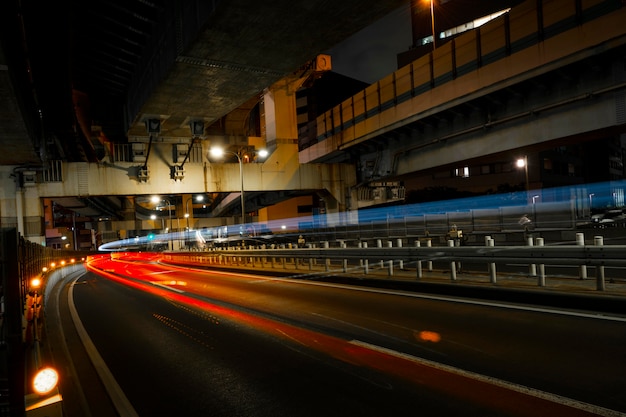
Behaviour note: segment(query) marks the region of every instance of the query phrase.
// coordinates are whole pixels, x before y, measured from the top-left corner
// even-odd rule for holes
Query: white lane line
[[[246,282],[251,283],[283,282],[292,284],[309,285],[326,287],[343,289],[353,291],[365,292],[390,295],[449,302],[463,304],[493,307],[515,310],[527,311],[586,318],[609,321],[626,322],[626,316],[615,316],[603,314],[597,314],[566,310],[559,310],[555,308],[545,308],[519,304],[508,304],[496,302],[490,302],[472,299],[466,299],[451,297],[427,295],[404,291],[390,290],[354,286],[342,284],[328,283],[298,279],[260,276],[252,274],[223,273],[224,275],[228,274],[243,277],[259,277]]]
[[[606,417],[623,416],[621,412],[554,394],[510,382],[450,366],[400,352],[380,346],[357,340],[353,340],[348,343],[392,356],[443,371],[465,377],[527,395],[542,399]]]
[[[321,286],[344,289],[347,290],[408,297],[413,298],[450,302],[491,307],[546,313],[611,321],[626,322],[626,317],[620,316],[612,316],[598,313],[596,314],[564,310],[558,310],[554,308],[546,308],[517,304],[507,304],[499,302],[492,302],[441,296],[436,296],[393,290],[386,290],[373,288],[359,287],[340,284],[296,280],[280,278],[276,278],[273,280],[299,284]]]
[[[169,286],[165,284],[155,282],[151,282],[153,285],[161,287],[165,289],[173,291],[179,293],[185,293],[185,291],[175,288]]]
[[[73,295],[74,283],[71,284],[69,291],[68,300],[71,316],[77,331],[84,346],[106,390],[110,397],[117,412],[120,416],[135,417],[139,416],[110,371],[88,334],[78,315],[73,299]]]
[[[60,309],[60,299],[62,291],[67,282],[60,282],[60,279],[55,279],[53,287],[55,296],[54,310],[54,317],[59,326],[59,330],[61,349],[68,360],[69,371],[72,377],[77,381],[79,381],[78,375],[67,344],[67,341],[61,320]],[[79,400],[82,412],[85,413],[85,417],[91,417],[92,414],[83,390],[81,384],[76,384],[76,390],[79,397]],[[83,276],[87,272],[83,270],[77,277],[71,279],[74,283]],[[45,294],[50,296],[53,294]],[[47,292],[49,287],[46,287]]]

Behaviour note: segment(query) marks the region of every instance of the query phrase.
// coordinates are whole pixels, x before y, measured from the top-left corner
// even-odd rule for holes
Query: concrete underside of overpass
[[[207,2],[199,0],[184,2],[149,2],[131,0],[119,5],[107,2],[90,4],[69,0],[55,5],[10,1],[3,6],[0,57],[0,86],[3,92],[0,98],[2,143],[11,152],[0,154],[0,165],[39,164],[45,141],[55,141],[70,162],[77,162],[93,153],[89,143],[92,124],[99,126],[114,143],[125,137],[147,137],[145,121],[154,117],[161,121],[161,138],[191,138],[188,122],[195,120],[203,121],[207,127],[244,104],[283,77],[303,70],[321,53],[385,15],[406,4],[405,0],[384,1],[365,0],[301,2],[287,1],[261,2],[250,0]],[[241,125],[226,134],[240,134]]]

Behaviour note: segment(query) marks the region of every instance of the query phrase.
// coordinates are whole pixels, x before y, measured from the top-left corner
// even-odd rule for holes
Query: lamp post
[[[435,28],[434,7],[434,1],[436,0],[427,0],[425,1],[429,1],[430,5],[431,25],[432,33],[432,35],[433,51],[436,47],[436,37]]]
[[[241,214],[241,218],[242,228],[245,223],[245,205],[244,188],[243,167],[243,163],[242,159],[238,153],[223,150],[223,149],[218,147],[214,147],[210,149],[210,155],[216,158],[220,158],[226,153],[234,155],[237,159],[239,164],[240,176],[240,194]],[[243,235],[243,229],[242,232]]]
[[[156,220],[157,216],[153,214],[153,215],[150,216],[151,221],[152,220]],[[163,220],[161,217],[162,229],[160,230],[164,230],[164,227]]]
[[[189,218],[191,215],[189,211],[189,202],[192,201],[192,198],[188,198],[185,204],[185,212],[184,216],[187,220],[186,225],[188,231],[190,227],[189,224]],[[196,201],[200,202],[204,200],[204,196],[200,195],[199,195],[197,196],[196,197]],[[193,204],[192,206],[192,213],[193,211]]]
[[[193,200],[193,198],[189,198],[185,203],[185,212],[184,216],[186,220],[186,225],[185,242],[191,241],[190,240],[189,236],[190,229],[189,218],[191,215],[189,209],[189,202]],[[197,196],[196,197],[196,201],[200,202],[204,200],[204,196],[200,195],[199,195]],[[191,213],[193,213],[193,204],[192,207]]]
[[[523,158],[519,158],[516,162],[518,168],[524,168],[525,174],[525,186],[526,196],[527,202],[528,200],[529,185],[528,168],[528,161],[527,156],[526,154]]]
[[[164,202],[168,204],[169,219],[168,240],[168,249],[170,250],[172,249],[171,234],[171,230],[173,225],[172,222],[171,204],[169,200],[167,199],[162,198],[158,196],[153,196],[151,200],[154,203]]]

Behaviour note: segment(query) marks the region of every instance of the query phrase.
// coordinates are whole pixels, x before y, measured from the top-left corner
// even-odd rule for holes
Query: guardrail
[[[594,267],[596,275],[596,289],[603,292],[606,288],[605,267],[613,268],[626,267],[626,245],[603,246],[603,237],[597,236],[592,247],[580,241],[575,245],[544,246],[544,239],[529,240],[529,246],[494,246],[492,239],[486,238],[486,246],[458,246],[458,241],[448,240],[448,246],[432,247],[421,247],[419,241],[412,247],[392,246],[392,241],[387,242],[387,246],[369,247],[365,244],[358,247],[346,247],[344,242],[341,247],[330,248],[327,242],[321,248],[310,245],[304,249],[287,245],[271,248],[239,248],[217,249],[206,252],[166,252],[163,257],[164,261],[181,262],[188,264],[264,267],[300,270],[320,270],[324,272],[357,272],[368,275],[371,265],[386,269],[389,276],[393,276],[395,268],[406,270],[409,265],[416,270],[415,278],[420,279],[423,275],[422,263],[426,261],[428,269],[432,271],[432,262],[445,262],[449,267],[451,280],[457,280],[457,272],[461,262],[487,265],[491,283],[497,283],[497,266],[504,264],[526,264],[529,268],[528,276],[536,276],[538,285],[545,286],[546,276],[545,269],[546,265],[561,265],[578,266],[580,279],[587,278],[587,267]]]

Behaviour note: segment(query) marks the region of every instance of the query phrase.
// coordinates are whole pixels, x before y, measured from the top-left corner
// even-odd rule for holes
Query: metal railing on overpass
[[[326,273],[342,272],[366,276],[375,268],[385,271],[390,278],[398,270],[415,269],[414,279],[420,280],[423,276],[423,263],[427,263],[426,269],[431,270],[434,262],[445,265],[453,281],[457,281],[457,271],[462,263],[487,265],[490,282],[495,284],[497,280],[497,268],[504,265],[527,265],[527,275],[536,277],[538,286],[546,286],[546,266],[576,267],[579,279],[587,279],[587,267],[595,269],[597,291],[606,290],[605,268],[626,268],[626,245],[615,245],[605,246],[603,236],[594,236],[594,245],[585,245],[583,235],[579,232],[576,244],[545,246],[543,238],[528,239],[528,246],[494,246],[494,240],[485,236],[485,246],[459,246],[459,239],[450,239],[447,246],[431,247],[431,241],[427,240],[427,246],[422,246],[418,239],[412,247],[402,247],[402,240],[397,240],[397,246],[393,246],[394,241],[387,241],[384,247],[380,239],[375,247],[368,247],[367,242],[359,242],[356,247],[349,247],[342,241],[339,247],[330,247],[329,242],[323,242],[321,248],[309,243],[305,249],[288,244],[255,247],[215,248],[207,252],[166,252],[162,259],[167,262],[213,266],[225,266],[241,268],[267,268],[278,270],[304,271]]]

